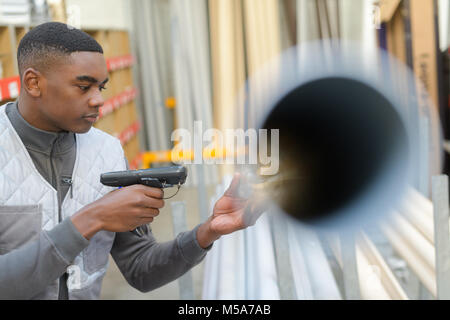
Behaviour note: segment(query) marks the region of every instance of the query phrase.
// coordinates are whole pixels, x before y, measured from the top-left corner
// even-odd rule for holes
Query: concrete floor
[[[142,293],[132,287],[127,283],[112,258],[110,256],[110,264],[104,280],[100,299],[117,300],[175,300],[180,299],[178,281],[174,281],[162,287],[147,293]],[[159,242],[169,241],[175,238],[173,231],[173,227],[171,211],[171,202],[178,201],[185,201],[186,205],[186,220],[188,229],[192,229],[201,222],[198,206],[198,193],[196,188],[190,187],[182,187],[179,192],[174,198],[166,200],[166,204],[158,216],[151,225],[153,233],[156,238]],[[203,262],[192,269],[192,275],[194,286],[195,299],[201,299],[202,294],[203,272]],[[207,198],[208,202],[214,191],[214,186],[208,189]],[[166,192],[166,197],[170,196],[177,189],[168,189]]]

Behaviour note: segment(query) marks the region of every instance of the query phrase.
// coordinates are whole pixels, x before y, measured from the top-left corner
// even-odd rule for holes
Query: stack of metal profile
[[[43,23],[51,21],[48,4],[46,0],[29,0],[30,4],[30,12],[31,22],[33,25],[37,25]]]
[[[28,0],[0,0],[0,24],[14,24],[29,25],[31,21],[31,2]]]

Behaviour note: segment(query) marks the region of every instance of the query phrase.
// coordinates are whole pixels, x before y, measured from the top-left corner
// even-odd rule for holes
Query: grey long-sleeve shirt
[[[37,239],[4,255],[0,255],[0,299],[31,299],[42,291],[56,279],[61,278],[59,299],[67,299],[67,288],[65,284],[65,273],[66,269],[80,252],[89,245],[89,241],[82,236],[69,219],[65,219],[51,230],[41,232]],[[163,243],[158,243],[147,226],[140,227],[145,235],[141,237],[131,232],[117,233],[111,252],[112,256],[128,283],[140,291],[146,292],[161,286],[177,278],[202,261],[209,249],[204,249],[199,246],[196,237],[197,226],[194,230],[179,234],[175,240]],[[17,108],[17,103],[11,103],[6,106],[7,115],[30,155],[33,162],[40,173],[58,192],[59,206],[71,186],[64,182],[71,178],[75,160],[76,151],[75,134],[69,132],[55,133],[43,131],[33,127],[24,120]]]

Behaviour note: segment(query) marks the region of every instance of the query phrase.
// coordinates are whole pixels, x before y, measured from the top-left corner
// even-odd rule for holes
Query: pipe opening
[[[407,157],[407,135],[405,127],[395,108],[380,92],[361,82],[346,78],[332,77],[316,80],[300,86],[291,91],[276,104],[265,120],[262,129],[279,129],[279,144],[280,163],[278,175],[279,181],[271,186],[269,192],[278,204],[286,213],[303,222],[312,223],[319,222],[349,205],[378,183],[390,183],[393,169],[401,176],[405,174]]]

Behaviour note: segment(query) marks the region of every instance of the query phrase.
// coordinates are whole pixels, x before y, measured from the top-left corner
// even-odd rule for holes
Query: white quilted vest
[[[7,117],[4,105],[0,109],[0,206],[33,205],[39,204],[42,209],[42,215],[41,226],[42,230],[49,230],[58,224],[58,209],[57,192],[40,174],[34,165],[24,145]],[[123,150],[119,140],[93,127],[87,134],[76,134],[76,159],[72,176],[73,183],[72,190],[68,192],[62,204],[62,219],[69,217],[85,206],[95,201],[114,189],[100,184],[100,175],[105,172],[126,170]],[[92,238],[88,247],[79,254],[73,263],[68,269],[69,274],[68,285],[70,299],[96,299],[100,296],[101,283],[107,269],[109,253],[116,233],[101,231]],[[59,284],[57,280],[36,298],[41,299],[57,299]]]

